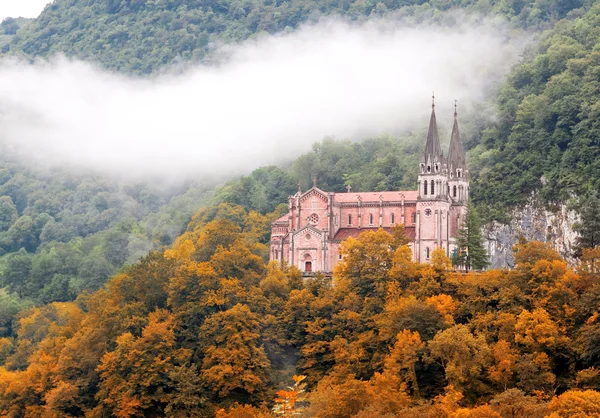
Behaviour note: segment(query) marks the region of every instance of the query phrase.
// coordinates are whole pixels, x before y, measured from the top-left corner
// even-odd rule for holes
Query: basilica
[[[448,154],[445,157],[441,149],[436,120],[435,107],[433,103],[425,145],[418,169],[417,190],[372,192],[351,192],[350,187],[346,193],[329,192],[319,189],[314,179],[312,188],[304,192],[299,189],[296,194],[288,198],[288,213],[271,224],[270,259],[298,267],[306,276],[319,271],[328,274],[332,272],[335,265],[342,257],[339,251],[340,243],[349,237],[356,237],[362,232],[382,228],[388,231],[397,224],[404,224],[406,232],[411,240],[410,244],[414,259],[418,262],[428,262],[434,249],[443,248],[450,257],[455,248],[455,238],[464,216],[469,195],[469,179],[465,156],[460,137],[456,109]]]

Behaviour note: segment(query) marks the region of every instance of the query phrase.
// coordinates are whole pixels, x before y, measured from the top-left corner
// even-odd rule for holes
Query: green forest
[[[345,257],[331,280],[320,276],[304,281],[297,269],[268,264],[269,223],[287,210],[286,199],[301,186],[305,191],[317,176],[319,188],[329,191],[370,191],[414,189],[425,130],[356,140],[317,137],[311,150],[289,162],[258,168],[243,177],[225,180],[199,179],[168,187],[108,178],[99,174],[33,167],[0,151],[0,416],[15,417],[207,417],[232,418],[285,416],[344,417],[600,417],[600,286],[600,231],[600,3],[587,0],[370,1],[274,0],[54,0],[37,19],[7,19],[0,24],[0,57],[32,61],[63,54],[136,78],[220,63],[219,47],[284,32],[332,15],[354,24],[384,17],[411,25],[426,23],[452,25],[464,15],[503,18],[514,33],[529,33],[533,40],[521,59],[479,107],[459,116],[470,172],[472,202],[485,221],[508,222],[511,209],[533,198],[549,207],[564,203],[582,215],[575,265],[570,265],[545,243],[520,241],[514,248],[516,267],[512,270],[457,273],[441,253],[428,265],[413,264],[408,248],[383,231],[366,233],[343,244],[347,254],[362,253],[360,258]]]

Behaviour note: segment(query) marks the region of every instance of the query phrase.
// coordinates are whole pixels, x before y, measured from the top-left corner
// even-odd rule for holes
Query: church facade
[[[450,257],[455,249],[455,239],[465,213],[469,194],[469,181],[465,155],[460,138],[456,108],[454,114],[454,121],[448,155],[444,156],[440,145],[434,103],[432,109],[424,151],[420,160],[416,190],[402,191],[364,192],[355,193],[350,191],[343,193],[329,192],[319,189],[313,179],[313,187],[304,193],[300,190],[288,199],[289,212],[271,224],[270,259],[298,267],[306,276],[318,271],[328,274],[332,272],[335,265],[341,258],[339,250],[341,242],[349,237],[356,237],[362,232],[382,228],[389,231],[397,224],[405,224],[405,230],[410,238],[414,261],[429,262],[433,250],[442,247]]]

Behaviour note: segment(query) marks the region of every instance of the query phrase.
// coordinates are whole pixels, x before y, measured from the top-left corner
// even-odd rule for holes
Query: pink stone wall
[[[328,230],[328,213],[327,209],[328,203],[328,197],[314,190],[301,198],[300,204],[301,210],[300,222],[297,231],[309,225],[321,230]],[[318,221],[316,224],[308,220],[317,219],[318,217]]]
[[[462,206],[450,207],[449,203],[441,200],[419,201],[405,201],[404,206],[399,202],[395,203],[363,201],[360,210],[358,204],[354,205],[347,195],[343,197],[347,205],[336,204],[334,195],[332,212],[335,216],[331,220],[331,234],[327,240],[333,239],[340,228],[364,228],[391,227],[403,223],[408,226],[415,227],[415,236],[416,244],[411,244],[415,259],[423,262],[427,261],[427,247],[430,255],[432,251],[440,246],[448,251],[451,240],[458,230],[457,215],[465,211]],[[329,233],[328,204],[330,196],[317,190],[310,190],[300,201],[300,218],[297,226],[297,198],[290,199],[290,229],[277,225],[272,227],[271,259],[274,259],[275,249],[278,253],[278,261],[286,261],[305,271],[307,261],[312,262],[312,272],[321,271],[331,272],[339,261],[339,244],[335,242],[326,242],[327,250],[323,252],[323,233]],[[294,234],[294,252],[292,261],[289,251],[290,244],[281,244],[276,238],[287,233]],[[418,222],[413,222],[413,215],[419,212]],[[396,199],[396,192],[388,192],[391,198]],[[428,217],[424,214],[428,208],[432,214]],[[309,229],[302,231],[307,226],[318,229],[316,231]],[[348,215],[352,217],[351,224],[348,224]],[[288,235],[287,241],[292,241],[292,236]],[[415,194],[416,199],[416,192],[402,192]],[[395,217],[392,224],[392,213]],[[362,216],[359,220],[359,212]]]
[[[322,271],[323,262],[322,251],[322,235],[310,229],[306,229],[294,235],[294,265],[298,267],[302,272],[306,271],[306,262],[309,261],[312,263],[312,271]]]

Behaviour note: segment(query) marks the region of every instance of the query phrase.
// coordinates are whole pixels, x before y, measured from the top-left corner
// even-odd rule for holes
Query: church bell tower
[[[414,254],[415,261],[428,262],[431,258],[432,251],[437,248],[442,248],[448,253],[449,230],[448,219],[450,204],[448,193],[448,171],[447,162],[441,149],[435,111],[435,97],[432,95],[432,109],[425,147],[419,164],[418,185],[418,197],[416,211],[416,224]]]

